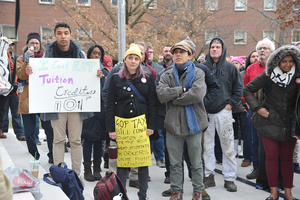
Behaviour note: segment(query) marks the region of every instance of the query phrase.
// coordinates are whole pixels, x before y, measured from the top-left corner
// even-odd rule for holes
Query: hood
[[[211,56],[210,57],[210,53],[211,45],[213,40],[218,39],[222,42],[222,54],[218,62],[217,63],[217,67],[223,65],[223,63],[228,62],[226,59],[227,50],[224,41],[219,38],[213,38],[210,43],[209,46],[209,50],[207,55],[206,56],[206,61],[204,61],[206,66],[212,66],[213,62],[213,60]]]
[[[265,72],[267,76],[270,76],[275,67],[279,66],[279,64],[284,57],[288,56],[292,56],[294,60],[294,63],[296,67],[296,72],[300,73],[300,49],[293,45],[286,45],[282,46],[273,52],[269,57],[266,63],[266,67]]]

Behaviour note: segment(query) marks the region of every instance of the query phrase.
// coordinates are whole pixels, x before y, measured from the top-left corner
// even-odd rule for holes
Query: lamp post
[[[125,11],[125,0],[118,0],[118,58],[119,62],[122,62],[126,52],[126,31],[125,20],[126,16]]]

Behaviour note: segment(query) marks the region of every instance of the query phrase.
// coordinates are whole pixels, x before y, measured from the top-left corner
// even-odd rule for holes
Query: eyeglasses
[[[264,50],[264,51],[269,50],[271,49],[268,47],[259,47],[258,49],[259,51]]]
[[[211,43],[217,42],[218,43],[222,43],[220,39],[214,39]]]

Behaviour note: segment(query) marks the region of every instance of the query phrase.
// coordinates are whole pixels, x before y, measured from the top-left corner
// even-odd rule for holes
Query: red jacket
[[[265,66],[260,63],[261,62],[257,62],[249,66],[246,70],[243,82],[244,86],[245,86],[256,77],[261,74],[265,70]],[[244,95],[242,98],[245,103],[246,101],[244,97]]]

